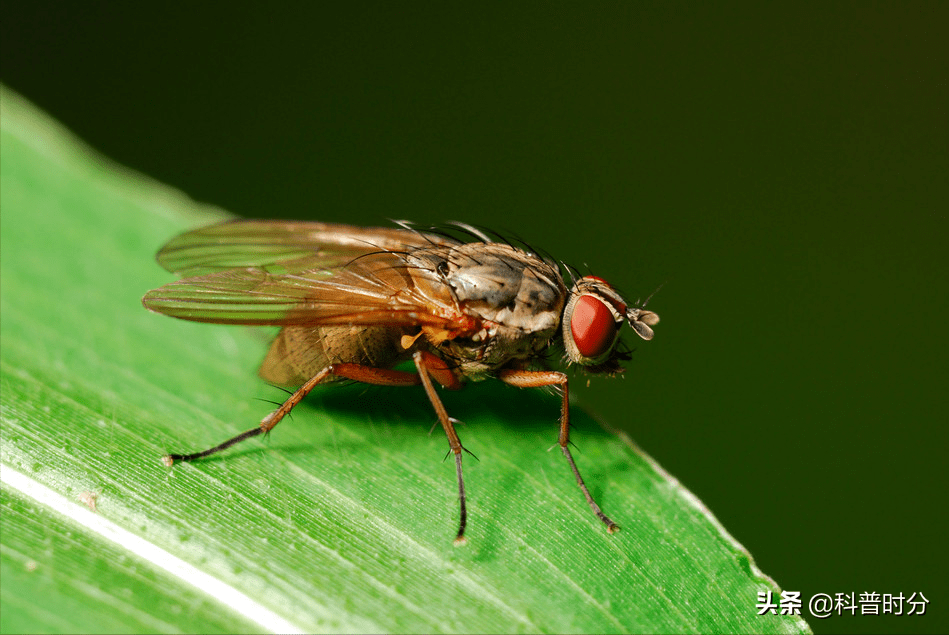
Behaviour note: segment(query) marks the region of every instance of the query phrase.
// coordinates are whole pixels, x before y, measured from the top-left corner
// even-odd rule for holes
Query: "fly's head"
[[[659,322],[659,315],[640,307],[629,307],[620,295],[603,279],[593,276],[586,276],[576,281],[570,292],[563,314],[562,329],[567,361],[571,364],[579,364],[594,373],[615,373],[623,371],[618,362],[626,356],[621,351],[617,350],[621,326],[625,321],[644,340],[651,340],[654,334],[651,327]]]

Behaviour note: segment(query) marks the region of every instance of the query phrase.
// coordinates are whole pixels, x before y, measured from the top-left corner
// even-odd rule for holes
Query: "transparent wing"
[[[244,267],[266,267],[283,263],[310,269],[335,269],[362,255],[381,251],[402,252],[425,247],[457,245],[458,241],[444,236],[417,231],[407,228],[366,228],[330,223],[258,220],[235,220],[213,225],[179,235],[164,246],[157,255],[158,262],[168,271],[185,276],[195,276]]]
[[[427,237],[408,230],[383,230],[382,234],[357,228],[309,223],[281,223],[279,228],[242,221],[191,232],[172,240],[159,257],[167,253],[168,267],[183,271],[205,270],[252,257],[273,261],[265,265],[235,267],[185,278],[149,292],[142,300],[146,308],[178,318],[201,322],[268,325],[424,325],[451,328],[459,317],[447,288],[435,299],[431,290],[444,285],[434,272],[411,271],[406,263],[405,253],[432,244]],[[299,240],[283,230],[297,224],[310,231],[310,240]],[[228,242],[256,226],[266,233],[247,234],[247,241]],[[426,295],[416,289],[420,278],[425,278]],[[314,241],[319,236],[329,236],[335,243]],[[305,246],[311,250],[306,256],[296,256]],[[385,245],[397,246],[399,251],[387,251]],[[435,236],[442,243],[451,240]],[[345,234],[335,229],[343,227]]]

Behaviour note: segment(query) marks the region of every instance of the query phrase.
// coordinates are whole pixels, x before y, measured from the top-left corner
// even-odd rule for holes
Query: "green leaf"
[[[2,631],[210,631],[286,630],[384,632],[807,632],[807,624],[797,616],[757,615],[758,593],[781,593],[697,499],[624,436],[605,429],[574,407],[576,458],[594,495],[623,530],[611,537],[587,507],[556,444],[558,404],[552,395],[485,382],[444,396],[449,412],[466,422],[458,431],[479,460],[465,459],[470,515],[467,547],[452,547],[458,512],[453,463],[442,461],[447,445],[421,390],[355,386],[319,389],[265,440],[252,440],[210,460],[166,468],[159,463],[162,453],[203,449],[255,424],[283,394],[255,377],[270,331],[186,323],[145,311],[140,296],[172,278],[154,263],[154,252],[177,232],[219,219],[223,213],[103,160],[16,94],[2,90],[2,234],[2,513]],[[96,493],[95,511],[78,500],[86,491]]]

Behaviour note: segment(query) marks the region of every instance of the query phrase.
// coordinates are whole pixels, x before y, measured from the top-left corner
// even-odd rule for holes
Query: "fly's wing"
[[[379,251],[403,252],[425,247],[458,245],[458,241],[444,236],[407,229],[385,228],[365,228],[346,225],[316,222],[258,220],[234,220],[220,223],[182,234],[173,239],[160,250],[157,256],[158,263],[167,270],[185,277],[197,276],[242,267],[263,267],[308,258],[310,268],[333,269],[343,266],[358,256]]]
[[[457,244],[453,239],[401,229],[374,229],[319,223],[256,221],[233,221],[190,232],[174,239],[159,252],[159,262],[167,269],[190,276],[147,293],[142,302],[148,309],[182,319],[216,323],[289,326],[346,325],[427,325],[449,329],[453,323],[446,290],[446,306],[433,305],[431,295],[424,296],[417,291],[404,255],[419,248]]]

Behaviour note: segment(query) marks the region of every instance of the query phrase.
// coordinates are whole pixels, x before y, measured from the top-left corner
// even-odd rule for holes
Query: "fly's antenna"
[[[645,308],[648,303],[655,294],[657,294],[666,283],[665,280],[640,304],[640,308]]]

